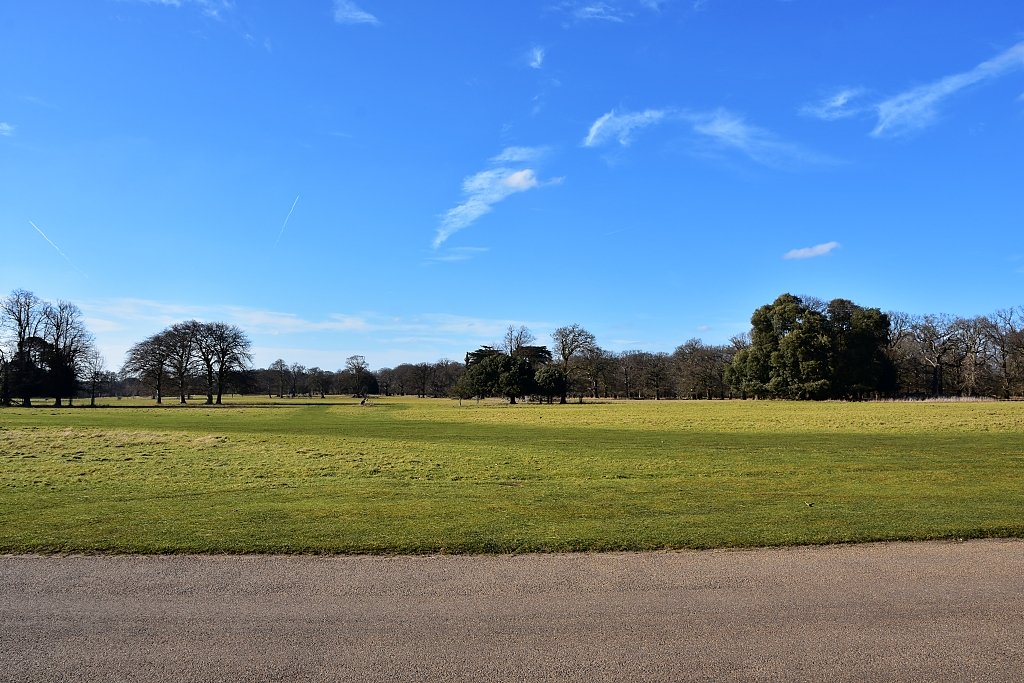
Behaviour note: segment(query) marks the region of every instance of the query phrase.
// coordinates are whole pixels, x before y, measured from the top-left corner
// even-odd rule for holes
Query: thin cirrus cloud
[[[329,331],[338,332],[369,332],[379,326],[365,316],[345,314],[331,314],[326,319],[310,320],[294,313],[244,307],[205,304],[199,305],[172,303],[136,298],[118,298],[101,300],[84,300],[81,305],[85,315],[94,328],[111,334],[124,333],[144,335],[182,320],[195,319],[202,321],[220,320],[237,325],[252,333],[270,335],[292,334]]]
[[[527,54],[527,64],[534,69],[541,69],[545,58],[545,49],[540,46],[535,46],[531,48]]]
[[[865,111],[865,107],[852,106],[852,101],[862,97],[866,92],[864,88],[843,88],[831,95],[818,102],[804,105],[800,110],[800,114],[827,121],[832,121],[851,117]]]
[[[573,16],[580,20],[595,20],[622,23],[630,15],[617,7],[603,2],[598,2],[581,5],[574,8]]]
[[[489,251],[487,247],[459,247],[440,253],[436,253],[427,259],[429,262],[446,263],[451,263],[471,260]]]
[[[649,109],[641,112],[631,112],[619,113],[613,110],[599,117],[591,126],[582,144],[586,147],[599,147],[614,139],[622,146],[628,146],[632,141],[634,132],[661,122],[673,112],[669,110]]]
[[[621,146],[629,146],[638,131],[658,124],[672,122],[688,126],[695,138],[712,144],[720,148],[738,151],[759,164],[776,167],[788,166],[798,163],[826,163],[828,159],[780,139],[772,132],[746,122],[741,116],[724,109],[708,111],[694,111],[679,109],[649,109],[639,112],[623,112],[611,111],[598,118],[591,126],[582,143],[584,147],[599,147],[616,140]]]
[[[602,22],[622,24],[633,19],[645,10],[658,14],[672,0],[567,0],[549,8],[567,15],[577,22]]]
[[[15,131],[15,126],[11,124],[4,122],[0,122],[0,137],[10,137],[14,135]]]
[[[173,7],[193,6],[201,10],[207,16],[214,18],[221,18],[221,12],[232,8],[233,4],[230,0],[140,0],[147,4],[155,4]]]
[[[1024,68],[1024,42],[1019,42],[990,60],[981,63],[969,71],[947,76],[931,83],[911,89],[881,102],[876,105],[877,124],[870,134],[875,137],[900,136],[926,127],[934,123],[938,115],[938,107],[946,99],[971,86],[995,80],[1014,71]]]
[[[583,2],[577,1],[568,1],[562,2],[549,8],[554,11],[564,13],[577,22],[595,21],[617,23],[624,23],[632,14],[617,4],[600,0]]]
[[[379,25],[380,21],[377,17],[359,7],[356,3],[349,0],[334,0],[334,11],[333,13],[334,21],[340,24],[358,24]]]
[[[319,332],[366,334],[384,333],[420,336],[425,335],[455,336],[459,344],[458,336],[470,336],[488,341],[497,338],[511,324],[520,324],[524,321],[478,318],[442,313],[426,314],[410,317],[375,312],[353,313],[332,313],[323,318],[313,319],[291,312],[228,305],[176,303],[133,298],[82,300],[82,309],[91,328],[114,334],[120,333],[126,342],[136,341],[143,336],[179,321],[189,319],[204,321],[218,320],[237,325],[254,335],[278,336]],[[531,322],[530,326],[548,326],[544,323]]]
[[[839,242],[831,241],[809,247],[793,249],[784,254],[783,258],[787,260],[798,260],[814,258],[826,255],[841,246]]]
[[[741,116],[720,108],[712,112],[694,113],[686,115],[694,132],[721,147],[738,151],[757,163],[765,166],[779,168],[810,164],[816,165],[834,163],[833,160],[792,143],[782,140],[772,132],[760,127],[747,123]]]
[[[464,201],[443,214],[433,242],[433,249],[437,249],[454,234],[468,227],[483,216],[491,212],[494,205],[513,195],[543,186],[561,182],[561,177],[541,182],[533,168],[516,168],[506,165],[499,165],[493,168],[486,169],[464,179],[463,186]],[[544,154],[544,148],[510,147],[491,159],[492,164],[524,163],[537,160]]]
[[[506,148],[499,154],[491,158],[491,163],[509,163],[532,162],[537,161],[544,157],[548,151],[548,147],[534,147],[512,146]]]

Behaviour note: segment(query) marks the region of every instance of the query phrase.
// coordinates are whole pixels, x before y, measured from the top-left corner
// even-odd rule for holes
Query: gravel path
[[[729,551],[496,556],[360,557],[243,556],[0,556],[0,681],[302,681],[887,680],[1024,680],[1024,540],[987,540],[962,543],[916,543]]]

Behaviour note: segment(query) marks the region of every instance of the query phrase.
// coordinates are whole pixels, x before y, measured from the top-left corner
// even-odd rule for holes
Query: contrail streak
[[[276,247],[284,231],[298,201],[299,201],[300,195],[297,195],[287,215],[276,239],[274,245]]]
[[[80,270],[60,248],[32,221],[30,219],[28,222],[52,247],[70,264],[72,268],[85,277],[89,277],[84,272]]]

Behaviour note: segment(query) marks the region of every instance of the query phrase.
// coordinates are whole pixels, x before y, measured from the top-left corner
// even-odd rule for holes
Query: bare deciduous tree
[[[288,381],[290,372],[287,364],[284,360],[279,358],[272,363],[269,369],[274,377],[278,389],[277,394],[278,398],[283,398]]]
[[[92,348],[83,360],[83,376],[89,387],[90,403],[90,407],[95,407],[96,398],[100,385],[104,383],[109,373],[106,370],[105,358],[94,348]]]
[[[984,331],[993,355],[993,361],[997,368],[999,392],[1000,397],[1007,399],[1024,391],[1022,384],[1024,377],[1024,308],[1010,308],[997,311],[984,319]]]
[[[196,340],[196,350],[197,356],[203,367],[206,376],[207,404],[221,404],[226,379],[229,373],[246,370],[252,361],[251,344],[246,334],[236,326],[221,322],[199,323]]]
[[[512,356],[522,348],[531,344],[535,341],[535,337],[529,329],[522,324],[518,328],[513,325],[509,325],[504,334],[500,347],[507,355]]]
[[[552,334],[554,356],[558,361],[565,383],[565,390],[560,398],[560,403],[566,403],[568,387],[571,383],[571,375],[574,369],[573,361],[594,347],[596,342],[595,336],[578,324],[573,324],[568,326],[559,327]]]
[[[0,300],[0,324],[7,333],[9,365],[7,390],[10,396],[21,398],[23,407],[31,407],[31,398],[38,388],[39,381],[37,345],[33,340],[40,340],[45,319],[44,314],[46,304],[33,293],[22,289],[16,289],[8,296]]]
[[[43,316],[43,336],[49,347],[49,386],[54,397],[56,407],[61,406],[63,398],[67,398],[70,405],[77,390],[79,375],[84,372],[86,358],[93,348],[94,340],[84,323],[80,309],[75,304],[61,300],[55,304],[45,306]]]
[[[167,366],[170,352],[161,333],[149,337],[133,345],[129,350],[124,364],[122,368],[122,375],[136,377],[148,384],[153,388],[156,403],[161,405],[163,396],[163,383],[167,373]]]

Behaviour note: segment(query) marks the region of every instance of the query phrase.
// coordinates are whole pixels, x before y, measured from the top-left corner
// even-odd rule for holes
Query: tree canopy
[[[892,364],[887,355],[890,325],[888,316],[876,308],[863,308],[845,299],[836,299],[823,306],[812,305],[791,294],[782,294],[773,303],[757,308],[751,319],[750,346],[737,352],[727,368],[726,378],[741,395],[768,398],[810,399],[859,399],[868,395],[886,395],[893,390]]]

